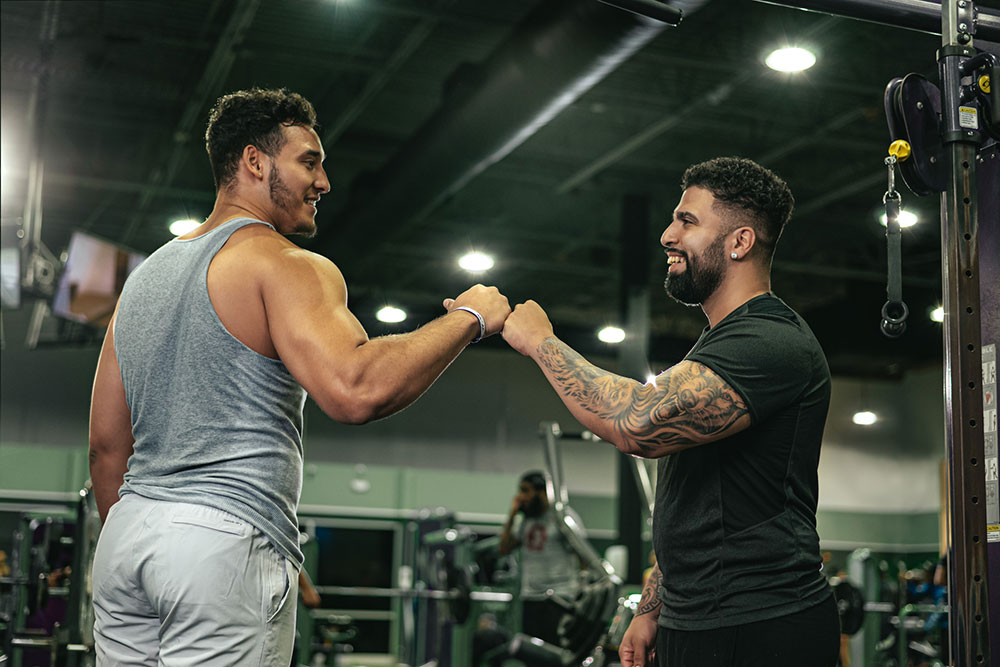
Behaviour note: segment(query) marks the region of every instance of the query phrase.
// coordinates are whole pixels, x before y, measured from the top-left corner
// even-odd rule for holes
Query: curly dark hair
[[[720,157],[690,166],[684,173],[681,186],[682,190],[695,186],[709,190],[716,198],[716,206],[721,206],[736,219],[731,226],[731,230],[742,224],[748,224],[755,229],[758,243],[764,252],[764,258],[769,264],[784,226],[790,219],[794,205],[794,199],[787,183],[773,172],[748,159],[736,157]]]
[[[299,94],[283,89],[263,89],[255,88],[233,92],[220,97],[211,110],[205,135],[206,146],[217,190],[227,187],[234,178],[244,148],[251,144],[272,158],[276,156],[286,142],[280,127],[297,125],[312,129],[317,129],[316,113],[311,103]]]

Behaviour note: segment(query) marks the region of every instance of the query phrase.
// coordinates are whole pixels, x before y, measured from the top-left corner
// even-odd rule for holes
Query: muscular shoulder
[[[262,290],[270,292],[283,292],[289,290],[318,290],[329,295],[330,289],[339,294],[344,288],[343,275],[335,264],[326,257],[299,247],[266,225],[248,225],[234,233],[217,259],[239,264],[246,278],[259,285]]]

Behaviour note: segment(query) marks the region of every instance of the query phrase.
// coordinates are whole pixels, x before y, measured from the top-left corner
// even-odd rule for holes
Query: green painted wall
[[[366,466],[324,462],[306,463],[301,502],[303,514],[336,513],[347,508],[377,513],[431,507],[445,507],[467,515],[474,515],[474,523],[500,523],[508,510],[516,486],[517,476],[497,473],[406,468],[391,466]],[[820,509],[817,519],[819,531],[824,548],[842,550],[861,545],[892,551],[933,551],[938,540],[936,512],[903,513],[852,512]],[[44,447],[12,443],[0,443],[0,496],[30,495],[37,492],[76,492],[88,477],[86,447]],[[589,530],[599,533],[601,538],[610,539],[617,522],[617,499],[608,496],[573,494],[570,501]]]

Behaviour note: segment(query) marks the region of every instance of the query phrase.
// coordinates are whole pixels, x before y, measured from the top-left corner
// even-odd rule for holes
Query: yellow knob
[[[991,84],[989,75],[984,74],[979,77],[978,82],[980,88],[983,92],[988,93],[990,92],[990,84]]]
[[[888,150],[889,155],[893,156],[900,162],[904,161],[911,155],[911,148],[908,142],[904,140],[895,140],[890,146]]]

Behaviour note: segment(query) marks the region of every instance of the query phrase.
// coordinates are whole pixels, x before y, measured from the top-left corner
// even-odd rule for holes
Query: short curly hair
[[[211,110],[205,135],[206,146],[217,191],[226,187],[235,179],[238,164],[244,149],[248,145],[252,145],[273,158],[283,147],[285,140],[281,126],[301,126],[316,130],[318,126],[315,111],[311,103],[299,94],[283,89],[263,89],[255,88],[233,92],[220,97]]]
[[[736,157],[720,157],[688,167],[683,176],[681,185],[682,191],[695,186],[710,190],[716,199],[715,206],[721,206],[736,219],[731,225],[731,230],[745,223],[754,228],[758,243],[764,252],[763,258],[769,263],[785,225],[791,217],[794,206],[794,198],[786,182],[771,171],[749,159]]]

